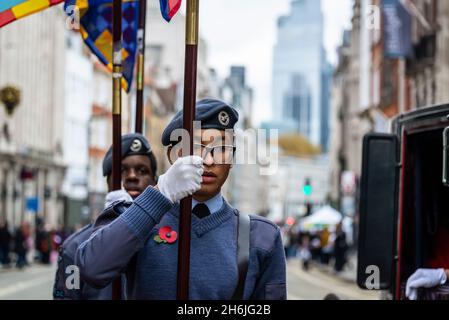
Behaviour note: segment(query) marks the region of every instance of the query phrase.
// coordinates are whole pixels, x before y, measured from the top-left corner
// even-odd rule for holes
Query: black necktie
[[[197,217],[201,219],[210,215],[210,212],[207,206],[203,203],[199,203],[194,207],[192,211]]]

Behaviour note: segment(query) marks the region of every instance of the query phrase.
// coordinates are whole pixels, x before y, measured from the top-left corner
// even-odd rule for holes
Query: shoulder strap
[[[250,219],[249,215],[243,214],[237,211],[238,215],[237,242],[237,255],[238,277],[238,281],[237,286],[233,295],[232,300],[242,300],[243,296],[245,283],[248,267],[250,247]]]

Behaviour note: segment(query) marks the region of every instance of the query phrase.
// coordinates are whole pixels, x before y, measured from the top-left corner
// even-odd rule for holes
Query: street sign
[[[356,189],[356,175],[354,172],[350,171],[344,171],[341,176],[341,189],[344,195],[352,195],[355,193]]]
[[[384,51],[386,57],[391,58],[412,58],[413,54],[412,35],[412,20],[410,15],[399,0],[383,0],[382,4],[384,20],[384,36],[385,40]]]
[[[31,212],[33,213],[37,213],[39,209],[39,198],[37,197],[29,197],[27,198],[26,199],[26,210]]]

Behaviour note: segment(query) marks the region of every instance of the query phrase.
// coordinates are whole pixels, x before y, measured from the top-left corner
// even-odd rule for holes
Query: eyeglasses
[[[194,155],[200,156],[205,160],[209,152],[213,158],[215,164],[231,164],[235,147],[231,145],[223,145],[209,146],[197,143],[194,143],[193,146],[194,151]]]

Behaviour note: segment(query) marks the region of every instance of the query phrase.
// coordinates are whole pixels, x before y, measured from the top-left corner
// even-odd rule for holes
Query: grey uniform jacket
[[[161,226],[171,226],[175,231],[178,227],[179,205],[173,205],[158,191],[153,188],[147,188],[141,196],[113,222],[104,224],[101,216],[96,220],[99,225],[88,240],[79,245],[75,257],[75,261],[81,272],[81,278],[93,287],[101,288],[109,285],[119,274],[126,274],[127,290],[129,299],[176,299],[176,289],[177,241],[172,245],[159,245],[153,239]],[[191,271],[190,292],[190,299],[231,299],[237,279],[237,260],[235,235],[237,218],[232,207],[225,200],[222,210],[202,220],[192,215]],[[286,282],[285,255],[279,228],[267,220],[257,216],[250,216],[250,255],[243,299],[286,299]]]
[[[73,287],[73,283],[69,277],[74,274],[75,258],[75,254],[77,249],[80,244],[89,239],[94,230],[94,224],[92,223],[87,225],[67,238],[60,247],[53,290],[53,299],[58,300],[108,300],[112,298],[112,284],[102,288],[95,288],[89,285],[80,279],[79,284],[79,290]],[[96,224],[95,228],[99,228],[103,224],[109,223],[119,216],[119,213],[125,210],[129,204],[123,203],[106,209],[101,215],[100,221]],[[72,284],[68,286],[67,281]],[[125,289],[121,291],[125,294]]]

